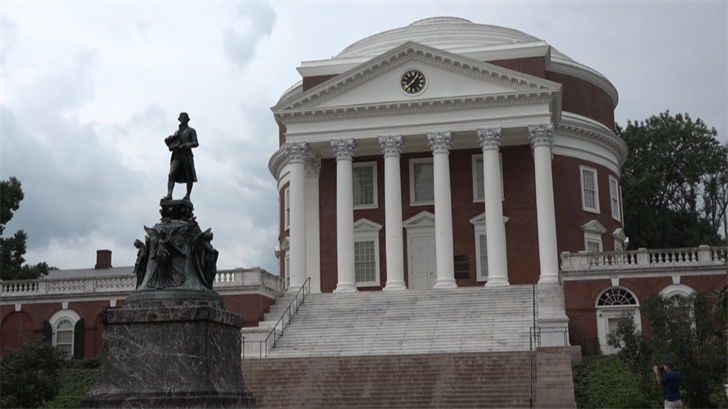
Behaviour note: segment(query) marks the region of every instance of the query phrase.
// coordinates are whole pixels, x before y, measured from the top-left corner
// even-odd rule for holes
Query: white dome
[[[467,49],[508,44],[538,42],[542,40],[517,30],[503,27],[473,23],[465,19],[453,17],[435,17],[416,21],[408,26],[386,31],[363,39],[346,48],[334,58],[339,59],[363,57],[374,57],[394,48],[408,41],[415,42],[454,53],[458,53],[458,49]],[[552,55],[558,57],[569,60],[570,58],[560,53],[552,47]]]

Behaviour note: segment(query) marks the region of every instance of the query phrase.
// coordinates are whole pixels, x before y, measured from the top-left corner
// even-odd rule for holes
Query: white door
[[[437,278],[436,265],[435,236],[412,236],[410,239],[410,258],[411,272],[410,289],[431,289],[435,284]]]

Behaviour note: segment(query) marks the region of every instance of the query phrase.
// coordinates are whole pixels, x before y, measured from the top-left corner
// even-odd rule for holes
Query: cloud
[[[223,29],[222,45],[226,56],[238,69],[243,69],[252,59],[255,53],[255,49],[259,41],[264,37],[270,37],[276,20],[276,14],[269,3],[257,2],[244,2],[234,4],[233,21]]]
[[[0,66],[5,66],[9,53],[14,47],[17,40],[17,25],[15,21],[4,16],[0,16]]]

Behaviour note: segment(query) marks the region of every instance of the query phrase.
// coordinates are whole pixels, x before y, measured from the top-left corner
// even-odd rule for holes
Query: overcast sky
[[[201,146],[195,150],[198,181],[191,196],[201,229],[213,228],[213,244],[220,252],[218,268],[261,266],[271,272],[278,273],[274,251],[278,230],[276,183],[266,165],[278,146],[277,128],[270,110],[283,92],[301,78],[295,68],[303,61],[329,58],[360,39],[428,17],[453,15],[477,23],[511,27],[544,40],[561,52],[607,76],[620,92],[616,121],[641,120],[664,111],[687,112],[716,128],[724,142],[728,129],[726,43],[728,14],[725,2],[421,2],[102,2],[30,2],[0,2],[0,179],[16,176],[22,183],[26,198],[6,230],[6,235],[23,228],[29,235],[27,262],[45,261],[60,268],[93,268],[96,249],[111,249],[114,267],[133,265],[136,252],[132,242],[144,237],[143,225],[152,226],[158,221],[159,199],[165,194],[169,154],[162,140],[176,129],[178,112],[187,110]],[[177,184],[174,197],[182,197],[185,186]]]

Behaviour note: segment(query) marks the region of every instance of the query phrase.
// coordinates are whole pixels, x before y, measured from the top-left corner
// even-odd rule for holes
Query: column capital
[[[356,150],[356,142],[352,139],[341,139],[337,140],[330,140],[330,144],[337,161],[342,160],[352,160],[354,153]]]
[[[427,138],[429,142],[429,145],[434,154],[441,153],[448,153],[452,145],[452,135],[450,131],[446,132],[428,133]]]
[[[290,163],[305,163],[306,159],[308,156],[308,148],[306,142],[286,142],[283,146],[285,152],[285,156],[288,158]]]
[[[502,127],[497,128],[477,129],[478,140],[481,146],[483,151],[493,149],[498,150],[501,144],[502,140]]]
[[[548,146],[550,149],[553,145],[554,135],[554,128],[553,124],[548,124],[544,125],[538,125],[528,126],[529,136],[531,143],[534,148],[540,146]]]
[[[404,147],[404,143],[405,141],[403,135],[388,135],[386,136],[379,136],[378,139],[380,146],[380,148],[385,157],[399,157]]]
[[[314,157],[307,157],[305,163],[305,171],[306,177],[317,177],[320,175],[321,163],[321,159]]]

